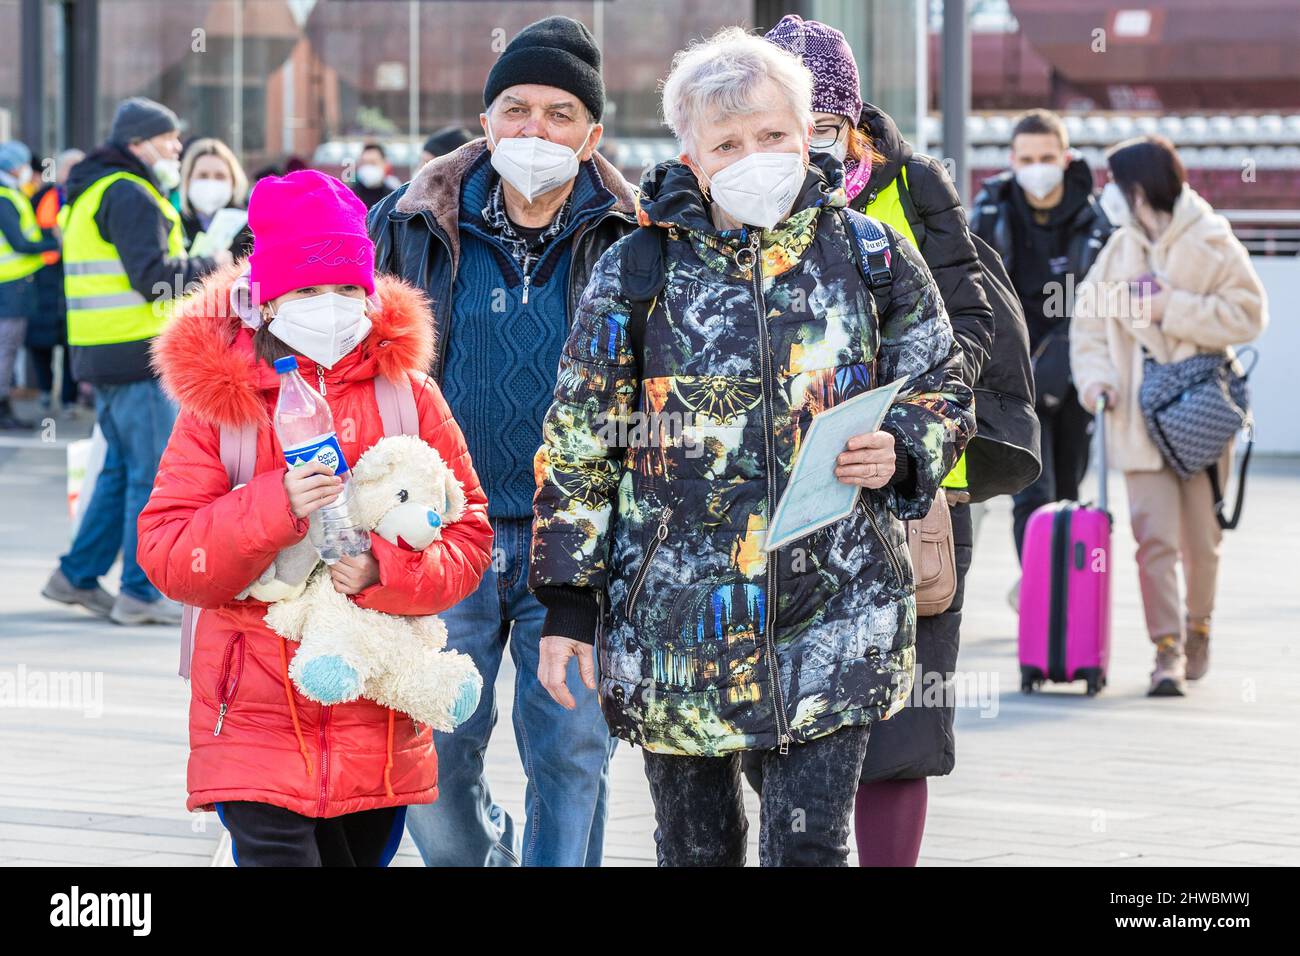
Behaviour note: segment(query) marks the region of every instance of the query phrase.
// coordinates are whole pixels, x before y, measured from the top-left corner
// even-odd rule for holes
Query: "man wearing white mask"
[[[150,345],[170,317],[172,305],[194,281],[232,260],[227,250],[214,257],[187,257],[180,215],[167,197],[180,183],[180,121],[168,107],[140,96],[122,101],[115,113],[108,140],[75,166],[68,177],[66,223],[63,228],[64,287],[67,304],[67,334],[74,377],[95,387],[96,417],[108,443],[106,461],[70,551],[63,556],[41,593],[53,601],[81,606],[123,625],[180,624],[181,606],[163,597],[141,570],[135,558],[137,517],[147,500],[176,415],[175,405],[162,391],[150,362]],[[121,550],[123,558],[120,592],[114,600],[99,584]]]
[[[1070,377],[1068,332],[1076,285],[1082,281],[1113,229],[1096,198],[1091,170],[1084,159],[1070,151],[1065,125],[1056,114],[1041,109],[1027,112],[1013,126],[1010,153],[1011,169],[985,181],[972,206],[970,229],[1000,253],[1024,308],[1034,365],[1037,412],[1040,421],[1042,470],[1036,481],[1013,497],[1013,532],[1018,554],[1022,548],[1025,526],[1034,509],[1050,502],[1077,498],[1079,485],[1087,468],[1089,449],[1089,416],[1079,403]],[[1018,598],[1018,582],[1009,597],[1014,606]]]
[[[571,711],[556,704],[538,681],[539,649],[546,609],[527,589],[534,477],[533,462],[565,337],[597,258],[635,225],[633,189],[598,152],[604,99],[600,52],[585,25],[558,15],[529,25],[511,41],[487,77],[481,121],[485,136],[431,161],[407,184],[373,208],[368,219],[379,269],[406,277],[431,298],[437,335],[432,371],[461,427],[487,498],[496,540],[495,558],[476,594],[444,614],[451,646],[472,656],[484,678],[484,694],[475,714],[452,735],[437,735],[440,799],[408,816],[409,829],[428,865],[599,865],[602,854],[611,738],[594,697],[578,694],[583,681],[575,664],[566,679],[581,703]],[[497,717],[493,684],[508,643],[517,673],[512,718],[528,781],[526,819],[517,822],[493,802],[483,768],[487,742]]]

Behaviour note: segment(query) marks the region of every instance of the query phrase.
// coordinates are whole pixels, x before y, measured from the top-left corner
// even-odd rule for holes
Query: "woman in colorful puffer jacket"
[[[847,217],[838,161],[809,153],[811,75],[793,55],[736,28],[680,54],[664,89],[664,112],[683,146],[682,162],[659,167],[642,182],[641,210],[652,225],[619,241],[599,260],[566,344],[535,467],[538,478],[530,584],[548,609],[542,648],[543,681],[564,704],[563,666],[575,655],[590,678],[593,639],[597,646],[601,705],[614,734],[642,747],[657,821],[658,857],[663,865],[742,865],[746,825],[740,785],[741,753],[759,750],[763,764],[760,860],[763,865],[844,865],[854,796],[871,726],[901,709],[913,683],[915,600],[900,519],[922,518],[973,430],[972,395],[959,373],[960,356],[938,290],[919,254],[890,229]],[[836,463],[836,478],[861,489],[852,515],[770,553],[763,551],[767,527],[815,415],[899,378],[903,383],[878,432],[867,422]],[[649,235],[662,250],[663,286],[639,323],[632,287]],[[891,249],[889,289],[869,285],[853,245],[857,230],[873,230]]]
[[[351,463],[385,434],[373,384],[379,376],[413,392],[421,436],[452,468],[468,497],[464,516],[423,552],[407,551],[372,533],[370,553],[330,566],[336,589],[363,607],[395,615],[428,615],[447,609],[475,589],[490,559],[491,533],[483,494],[458,428],[436,385],[425,374],[434,346],[431,318],[419,293],[395,279],[375,278],[363,204],[340,182],[311,170],[258,182],[248,208],[255,238],[247,277],[253,309],[231,308],[231,289],[241,277],[239,264],[211,275],[196,293],[178,303],[175,316],[154,345],[154,366],[181,409],[148,502],[139,519],[138,559],[152,582],[170,598],[205,609],[199,617],[191,668],[189,810],[217,810],[232,836],[239,865],[377,865],[389,860],[402,833],[405,806],[437,799],[437,764],[431,730],[369,700],[322,707],[299,694],[287,675],[297,645],[281,638],[264,623],[265,603],[235,598],[284,550],[305,537],[309,514],[336,498],[340,480],[316,462],[288,471],[271,420],[279,389],[273,359],[296,354],[304,379],[317,386],[331,408],[344,458]],[[256,461],[252,479],[233,491],[221,454],[221,431],[256,427]]]

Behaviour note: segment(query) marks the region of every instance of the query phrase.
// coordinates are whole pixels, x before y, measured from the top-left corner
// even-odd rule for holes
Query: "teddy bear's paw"
[[[301,688],[306,696],[326,705],[353,701],[359,696],[362,686],[361,675],[340,655],[322,655],[309,661],[301,668],[298,679]]]
[[[482,681],[480,676],[476,673],[462,680],[458,689],[456,697],[452,705],[450,716],[454,725],[458,726],[465,722],[476,711],[480,698]]]

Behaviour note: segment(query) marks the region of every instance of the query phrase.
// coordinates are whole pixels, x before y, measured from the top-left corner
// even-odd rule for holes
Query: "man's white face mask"
[[[1053,191],[1063,181],[1064,169],[1056,164],[1048,163],[1035,163],[1017,168],[1015,175],[1016,180],[1022,188],[1036,199],[1041,201]]]
[[[163,193],[169,193],[179,185],[181,180],[180,160],[163,157],[158,149],[151,142],[150,147],[156,158],[150,165],[150,171]]]
[[[378,188],[384,181],[386,173],[383,166],[373,163],[363,163],[356,168],[357,178],[364,187],[372,189]]]
[[[801,153],[783,152],[754,152],[724,168],[712,177],[707,177],[710,196],[728,215],[740,222],[771,230],[789,214],[806,175],[806,167]]]
[[[268,327],[270,332],[287,345],[323,367],[330,368],[365,339],[373,325],[365,313],[366,300],[331,292],[285,302],[280,306]]]
[[[574,179],[579,171],[579,154],[567,146],[537,137],[511,137],[499,141],[495,139],[489,118],[487,125],[487,134],[493,145],[491,164],[497,173],[525,197],[528,202]],[[591,132],[582,144],[584,149]]]

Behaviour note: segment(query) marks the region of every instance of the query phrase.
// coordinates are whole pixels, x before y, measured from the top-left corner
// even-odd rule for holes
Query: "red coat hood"
[[[278,377],[271,367],[254,356],[252,331],[244,326],[229,304],[230,289],[243,269],[238,263],[209,274],[196,292],[179,301],[172,319],[152,344],[152,364],[164,388],[185,412],[208,424],[238,427],[248,423],[269,424],[267,392],[278,389]],[[400,383],[410,371],[427,373],[434,353],[433,319],[424,294],[406,282],[390,276],[376,275],[375,295],[380,307],[370,315],[372,330],[362,344],[325,372],[326,383],[371,379],[379,375]],[[299,368],[310,383],[317,377],[316,363],[300,355]]]

